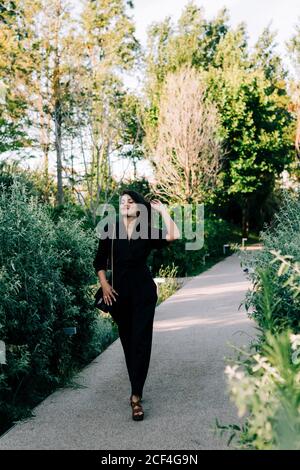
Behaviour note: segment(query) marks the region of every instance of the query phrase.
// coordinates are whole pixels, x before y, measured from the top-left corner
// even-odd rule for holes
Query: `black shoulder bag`
[[[101,310],[101,311],[110,313],[112,311],[113,305],[107,304],[105,302],[103,298],[103,291],[101,286],[97,291],[94,296],[95,299],[94,306],[95,307]],[[114,230],[111,247],[111,270],[106,270],[106,276],[107,280],[112,286],[113,288],[113,244],[115,229],[115,223],[114,225]],[[112,302],[116,302],[113,300],[112,298]]]

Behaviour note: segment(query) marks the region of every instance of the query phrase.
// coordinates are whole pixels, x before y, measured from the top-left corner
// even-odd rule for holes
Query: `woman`
[[[142,420],[144,416],[143,408],[141,404],[143,389],[147,374],[150,360],[152,342],[153,324],[157,295],[157,288],[146,262],[148,255],[152,249],[161,249],[180,236],[178,228],[170,216],[165,206],[157,200],[149,202],[138,192],[131,190],[123,190],[120,199],[120,216],[115,225],[113,248],[113,287],[107,282],[106,275],[107,261],[110,257],[112,236],[100,240],[94,263],[95,270],[98,275],[103,292],[104,302],[112,306],[111,315],[118,327],[120,340],[124,351],[127,368],[131,385],[130,403],[132,407],[132,419],[137,420]],[[167,229],[155,228],[153,224],[153,210],[161,214]],[[136,222],[146,213],[147,237],[137,235],[142,233],[141,223]],[[140,224],[140,230],[137,229]]]

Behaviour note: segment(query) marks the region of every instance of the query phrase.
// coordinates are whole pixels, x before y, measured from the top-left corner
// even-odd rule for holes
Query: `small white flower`
[[[231,366],[227,365],[225,369],[225,374],[228,376],[229,380],[236,378],[236,372],[239,366],[237,365]]]
[[[300,346],[300,334],[290,334],[290,338],[292,350],[295,350],[299,348]]]

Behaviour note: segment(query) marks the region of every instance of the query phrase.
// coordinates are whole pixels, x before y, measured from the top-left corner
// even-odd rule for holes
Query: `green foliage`
[[[229,21],[227,9],[222,9],[214,19],[208,20],[205,19],[203,9],[191,1],[185,6],[177,24],[173,25],[169,17],[159,23],[152,24],[148,31],[148,53],[146,58],[147,70],[147,74],[151,79],[147,84],[147,90],[151,95],[160,90],[160,86],[168,72],[178,70],[183,64],[189,64],[198,68],[202,68],[207,69],[214,60],[219,43],[229,30],[228,19]]]
[[[243,351],[245,359],[237,361],[233,366],[227,366],[225,371],[228,377],[231,398],[235,402],[240,417],[246,416],[246,421],[243,427],[235,426],[217,426],[223,432],[230,432],[229,441],[237,437],[239,447],[263,450],[273,450],[300,449],[300,359],[299,308],[300,286],[299,242],[299,196],[292,197],[286,193],[286,198],[283,206],[277,216],[273,227],[263,234],[264,250],[255,256],[246,257],[248,266],[252,265],[253,271],[251,275],[254,282],[254,289],[251,294],[249,303],[255,307],[254,316],[259,323],[261,334],[255,346],[258,352],[253,355]]]
[[[222,135],[226,152],[215,197],[227,212],[231,220],[233,211],[238,222],[242,224],[244,236],[248,234],[250,228],[262,228],[264,221],[269,222],[275,211],[270,212],[263,209],[274,190],[276,180],[286,165],[290,164],[293,158],[293,116],[289,110],[290,99],[287,92],[286,72],[275,48],[275,35],[266,27],[250,53],[246,29],[244,23],[233,29],[228,24],[228,15],[226,10],[221,10],[218,16],[210,21],[205,20],[202,9],[193,2],[189,2],[175,26],[171,22],[169,18],[162,22],[154,24],[149,30],[148,49],[146,59],[147,68],[146,93],[148,98],[145,121],[155,137],[158,131],[157,127],[162,87],[168,72],[178,71],[182,66],[190,65],[198,69],[208,87],[208,96],[218,107],[222,128]]]
[[[1,37],[0,35],[0,74],[1,78],[0,85],[1,90],[0,103],[0,153],[8,151],[15,151],[33,144],[34,140],[29,136],[27,127],[30,123],[30,119],[27,114],[28,108],[28,103],[24,93],[24,87],[21,92],[20,80],[24,79],[23,84],[27,82],[25,76],[30,73],[30,54],[28,48],[24,47],[24,43],[28,40],[30,27],[27,24],[27,35],[23,28],[23,12],[27,9],[18,2],[6,1],[1,3],[0,18]],[[16,31],[16,23],[18,23],[18,28]]]
[[[252,71],[246,68],[238,69],[236,65],[231,68],[225,70],[219,69],[211,69],[207,75],[211,95],[219,107],[228,152],[224,169],[227,175],[226,182],[229,193],[236,194],[250,194],[260,189],[266,184],[271,185],[275,184],[270,175],[277,175],[283,170],[284,166],[290,159],[291,143],[288,128],[291,123],[292,119],[286,108],[288,100],[285,92],[285,100],[278,96],[278,89],[271,94],[267,91],[270,84],[266,79],[262,70]],[[282,90],[283,84],[277,86]]]
[[[290,288],[285,282],[289,274],[285,273],[280,278],[277,274],[277,265],[271,262],[273,258],[272,251],[280,252],[282,256],[286,255],[293,256],[295,262],[300,262],[300,199],[298,194],[291,194],[286,191],[283,194],[283,201],[279,211],[275,216],[274,220],[271,226],[263,232],[261,232],[261,238],[263,245],[263,249],[258,251],[254,254],[242,253],[242,262],[250,268],[250,278],[256,287],[254,291],[249,291],[246,296],[245,304],[248,311],[251,307],[253,311],[250,315],[256,320],[260,327],[265,328],[271,328],[270,321],[274,327],[283,329],[289,326],[294,332],[300,332],[299,302],[299,298],[295,298]],[[270,310],[267,309],[263,299],[267,295],[270,300]],[[263,277],[267,277],[269,281],[264,283]],[[268,292],[264,292],[267,287]]]
[[[106,319],[99,319],[93,305],[91,286],[95,281],[95,277],[92,262],[96,247],[96,241],[92,231],[83,230],[81,222],[69,217],[59,218],[55,224],[49,215],[48,208],[38,202],[37,198],[28,195],[26,189],[19,181],[15,180],[8,191],[0,191],[0,338],[6,343],[7,357],[7,364],[0,366],[0,420],[6,422],[28,415],[29,409],[57,387],[68,382],[75,372],[97,355],[112,339]],[[77,335],[67,336],[62,329],[68,326],[77,326]],[[104,336],[97,339],[96,330],[101,334],[100,324],[103,328]]]
[[[47,187],[43,174],[37,170],[28,172],[21,167],[20,162],[21,161],[8,159],[0,161],[0,182],[1,186],[0,190],[9,192],[14,181],[19,181],[26,189],[28,195],[36,197],[38,201],[48,203],[51,198],[54,200],[55,196],[55,186],[53,181],[49,182],[49,187]]]
[[[223,256],[223,245],[236,241],[234,233],[236,229],[233,225],[211,214],[204,219],[204,243],[202,248],[195,250],[190,250],[186,249],[186,243],[194,242],[185,237],[177,239],[161,251],[153,251],[149,256],[148,260],[154,276],[158,275],[159,270],[161,266],[166,267],[174,263],[178,270],[177,275],[180,277],[196,275],[202,271],[204,266],[204,255],[209,254],[209,260],[215,260]]]
[[[293,335],[289,329],[275,335],[268,330],[265,334],[265,338],[260,352],[252,356],[240,367],[239,365],[227,366],[225,371],[228,377],[231,397],[237,406],[240,418],[247,415],[246,422],[243,427],[235,428],[235,433],[231,437],[237,437],[239,446],[243,448],[251,448],[260,450],[283,449],[300,449],[300,389],[299,385],[300,373],[300,363],[298,359],[300,340],[300,335]]]

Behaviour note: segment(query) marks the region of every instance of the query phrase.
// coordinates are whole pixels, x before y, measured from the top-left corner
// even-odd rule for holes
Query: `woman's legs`
[[[124,351],[127,368],[131,384],[132,394],[142,397],[143,389],[149,368],[152,346],[153,328],[153,324],[156,302],[151,301],[146,304],[139,299],[135,299],[131,303],[128,298],[122,305],[122,310],[119,316],[118,327],[120,340]]]
[[[142,397],[144,384],[145,383],[149,367],[151,355],[153,330],[153,323],[155,308],[152,303],[144,306],[141,308],[136,307],[133,311],[133,315],[130,346],[131,368],[131,380],[132,394]]]
[[[118,312],[112,315],[117,324],[119,333],[119,337],[123,348],[127,369],[130,376],[130,369],[131,371],[130,362],[130,345],[131,329],[130,327],[131,323],[130,319],[131,311],[131,307],[129,298],[124,297],[120,303],[119,301],[118,308]]]

